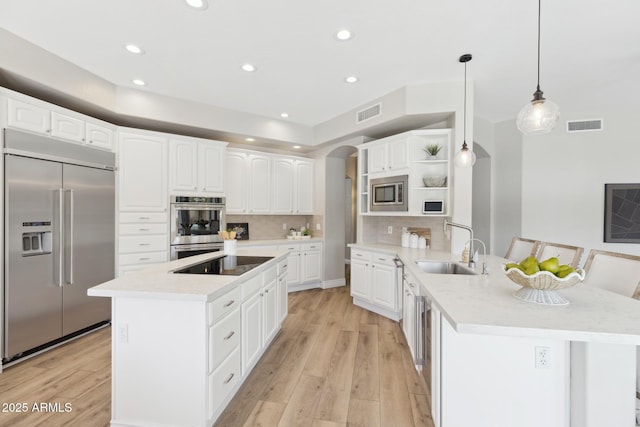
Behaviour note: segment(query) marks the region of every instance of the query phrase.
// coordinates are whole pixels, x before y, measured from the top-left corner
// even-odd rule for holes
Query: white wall
[[[529,196],[522,190],[522,175],[524,174],[522,162],[523,151],[522,134],[518,131],[514,119],[496,124],[494,131],[495,136],[493,160],[492,164],[494,169],[493,174],[494,189],[493,206],[493,238],[492,253],[499,256],[503,256],[507,250],[512,238],[516,236],[531,237],[530,232],[522,229],[522,199]]]
[[[549,134],[524,137],[522,161],[522,235],[541,240],[577,245],[585,248],[584,260],[589,250],[593,248],[640,255],[640,244],[603,243],[604,199],[604,183],[640,183],[640,145],[637,134],[638,112],[600,114],[563,114],[557,128]],[[567,120],[595,119],[604,118],[604,130],[600,132],[584,132],[568,134],[565,130]]]

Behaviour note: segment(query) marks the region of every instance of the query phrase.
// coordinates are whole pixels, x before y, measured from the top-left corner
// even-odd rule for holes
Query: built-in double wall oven
[[[181,196],[172,196],[170,202],[170,253],[171,261],[194,255],[211,252],[223,250],[223,242],[217,232],[226,229],[225,214],[225,198]]]

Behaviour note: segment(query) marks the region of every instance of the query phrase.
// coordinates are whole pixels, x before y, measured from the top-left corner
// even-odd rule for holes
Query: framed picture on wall
[[[615,243],[640,243],[640,184],[605,184],[604,234],[604,242]]]
[[[236,240],[249,240],[249,228],[248,223],[227,223],[227,230],[231,230],[236,232]]]

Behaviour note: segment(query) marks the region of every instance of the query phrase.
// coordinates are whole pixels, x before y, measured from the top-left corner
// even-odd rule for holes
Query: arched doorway
[[[329,286],[340,286],[345,284],[345,262],[349,257],[347,244],[355,242],[357,214],[356,207],[357,171],[357,149],[353,146],[341,146],[328,153],[325,159],[325,182],[324,255],[325,259],[324,282]]]

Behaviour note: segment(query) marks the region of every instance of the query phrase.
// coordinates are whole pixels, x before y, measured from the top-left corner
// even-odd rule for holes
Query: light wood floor
[[[22,427],[51,426],[103,427],[109,425],[111,416],[110,410],[111,394],[111,327],[106,327],[76,340],[6,369],[0,376],[0,426]],[[48,410],[37,411],[41,404],[52,404]],[[68,404],[69,412],[65,412],[65,404]],[[24,408],[26,412],[15,412]]]
[[[412,366],[408,349],[399,324],[352,305],[348,287],[298,292],[289,295],[289,314],[281,331],[216,424],[216,427],[262,426],[266,427],[287,426],[334,427],[338,426],[387,427],[433,426],[429,413],[429,398],[426,388]],[[106,328],[7,369],[0,376],[0,414],[0,426],[62,426],[101,427],[110,425],[110,328]],[[63,411],[65,403],[71,405],[71,412],[34,412],[33,404],[58,402]],[[27,403],[27,413],[1,412],[10,403]]]
[[[414,369],[408,348],[399,324],[353,305],[347,287],[324,290],[313,290],[289,294],[289,314],[281,331],[218,421],[215,427],[274,426],[337,427],[337,426],[386,427],[434,426],[429,413],[429,398],[425,385]]]

